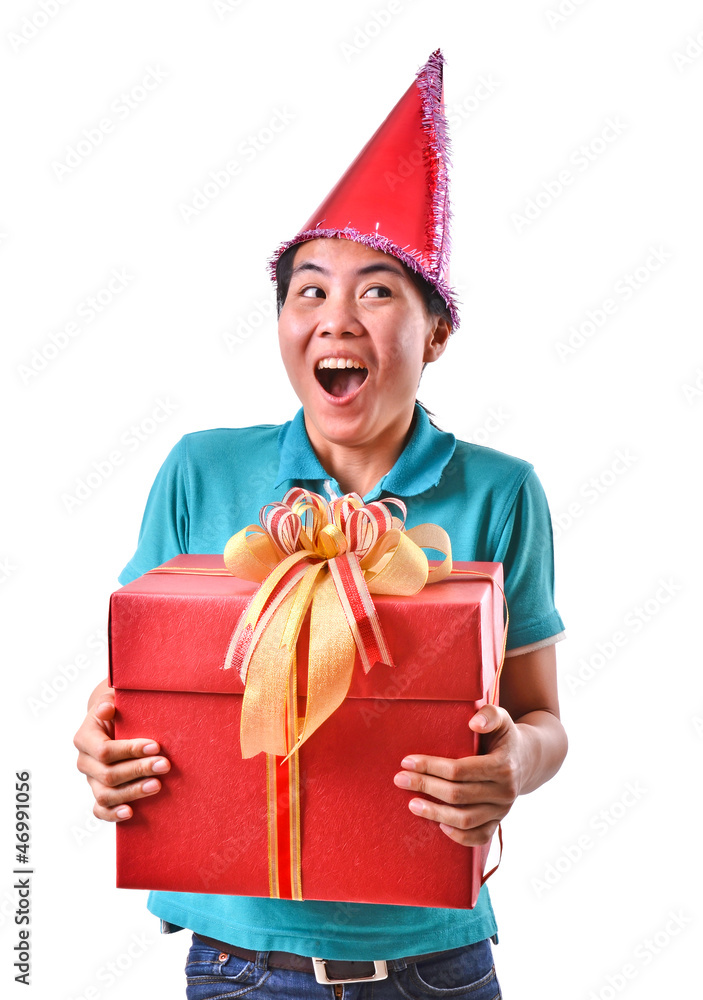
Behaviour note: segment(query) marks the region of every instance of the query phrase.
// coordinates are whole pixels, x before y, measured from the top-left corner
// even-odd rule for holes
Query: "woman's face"
[[[446,320],[428,313],[421,294],[398,259],[347,239],[321,238],[302,243],[297,250],[287,297],[280,313],[278,329],[281,354],[291,383],[304,408],[308,434],[317,453],[325,453],[330,445],[359,447],[383,440],[402,442],[411,423],[418,384],[424,363],[434,361],[443,353],[451,330]]]

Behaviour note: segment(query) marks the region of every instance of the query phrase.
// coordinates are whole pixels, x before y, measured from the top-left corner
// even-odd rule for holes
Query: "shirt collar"
[[[372,489],[363,499],[367,502],[378,499],[382,493],[400,496],[413,496],[437,485],[446,466],[454,453],[456,440],[453,434],[439,430],[432,425],[425,410],[416,403],[413,432],[408,443],[392,468]],[[287,481],[313,480],[328,481],[335,492],[340,495],[341,491],[338,485],[323,468],[310,443],[305,426],[302,407],[293,419],[282,426],[278,438],[280,461],[276,485],[277,489]]]

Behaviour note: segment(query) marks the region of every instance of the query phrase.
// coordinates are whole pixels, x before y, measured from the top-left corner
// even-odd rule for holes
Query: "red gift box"
[[[475,906],[489,847],[467,849],[448,838],[435,823],[411,814],[407,803],[415,793],[397,788],[392,781],[405,755],[417,753],[456,758],[477,754],[478,737],[467,724],[478,708],[490,698],[503,643],[503,600],[501,563],[455,563],[452,578],[426,586],[411,598],[375,594],[374,601],[396,665],[376,663],[366,675],[357,660],[347,698],[298,751],[298,787],[294,786],[292,765],[262,754],[243,760],[238,736],[244,684],[236,670],[222,670],[231,632],[258,585],[227,574],[220,555],[182,555],[112,594],[110,609],[111,681],[116,690],[115,738],[151,737],[172,763],[157,796],[136,801],[132,819],[117,826],[117,883],[119,887],[255,896],[288,896],[297,876],[303,899],[463,908]],[[298,644],[299,713],[304,715],[306,634],[305,625]],[[297,873],[287,871],[287,853],[296,845],[291,799],[298,803],[300,865]],[[467,569],[485,576],[460,576]]]

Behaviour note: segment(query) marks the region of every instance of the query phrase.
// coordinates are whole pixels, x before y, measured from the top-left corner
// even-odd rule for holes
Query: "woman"
[[[566,753],[566,737],[559,721],[554,644],[563,626],[553,604],[551,528],[544,494],[529,463],[460,441],[432,426],[415,399],[422,369],[444,354],[452,329],[453,306],[440,269],[409,260],[399,240],[370,245],[369,228],[321,230],[317,224],[307,228],[278,255],[279,340],[284,366],[303,407],[294,420],[280,428],[261,427],[187,435],[170,454],[150,493],[137,552],[120,579],[124,583],[181,551],[221,551],[232,532],[256,519],[258,507],[282,496],[294,483],[331,497],[353,491],[368,500],[398,495],[408,507],[408,526],[425,521],[441,523],[449,533],[457,560],[503,561],[511,624],[501,686],[501,706],[484,706],[469,723],[482,740],[482,755],[459,760],[423,756],[421,747],[409,747],[394,779],[396,786],[417,792],[408,805],[420,822],[437,823],[445,835],[466,846],[486,844],[519,795],[537,788],[557,771]],[[149,906],[169,930],[187,926],[195,932],[187,966],[189,998],[204,998],[253,992],[262,997],[417,997],[447,995],[492,1000],[500,995],[489,944],[497,929],[485,886],[473,911],[166,893],[152,893]],[[112,740],[113,696],[105,681],[92,694],[88,714],[76,737],[80,770],[86,774],[96,799],[95,815],[109,821],[128,821],[142,796],[157,794],[170,764],[150,739]],[[320,985],[313,976],[311,955],[325,957],[328,978],[350,980],[349,985]],[[379,959],[387,959],[388,977],[366,985]],[[330,217],[330,200],[318,216]]]

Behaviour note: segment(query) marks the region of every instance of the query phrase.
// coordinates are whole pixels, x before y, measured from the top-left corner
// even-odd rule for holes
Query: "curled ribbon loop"
[[[223,666],[238,669],[245,684],[241,721],[241,748],[244,759],[260,752],[288,757],[342,704],[351,682],[356,650],[366,673],[378,661],[394,666],[371,593],[411,596],[427,584],[445,578],[451,571],[451,547],[448,535],[439,525],[427,524],[405,531],[406,506],[399,500],[391,498],[366,505],[357,493],[328,502],[320,495],[295,487],[279,502],[268,504],[260,511],[260,525],[250,525],[229,539],[224,554],[225,565],[232,575],[262,584],[234,629]],[[298,720],[296,646],[304,618],[310,609],[311,618],[305,717]],[[444,563],[430,571],[423,546],[445,553]],[[392,514],[389,504],[398,508],[401,516]]]

